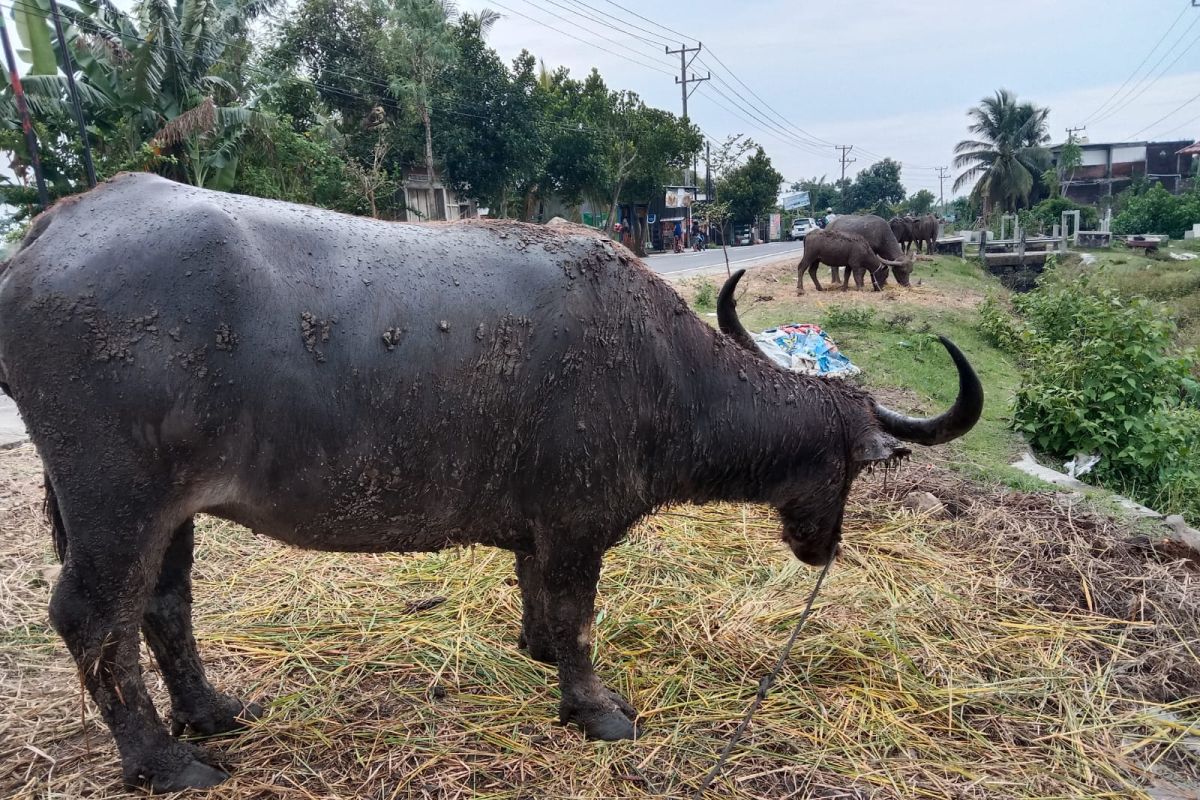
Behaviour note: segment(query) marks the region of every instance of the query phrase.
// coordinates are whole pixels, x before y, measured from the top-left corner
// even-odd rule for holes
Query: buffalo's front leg
[[[234,731],[262,715],[262,708],[256,703],[246,704],[237,699],[217,692],[207,681],[193,634],[192,622],[191,572],[193,561],[194,533],[193,521],[189,520],[175,531],[166,552],[156,587],[148,599],[142,622],[143,631],[164,676],[171,697],[173,734],[178,735],[189,729],[195,733],[208,736]]]
[[[560,720],[564,725],[574,722],[582,727],[589,738],[608,740],[631,739],[635,737],[636,711],[622,696],[604,686],[594,671],[589,654],[594,605],[603,552],[582,553],[564,549],[548,553],[541,561],[545,618],[556,649],[561,693]]]
[[[522,625],[517,647],[528,651],[529,656],[538,661],[549,664],[557,664],[557,651],[545,617],[544,591],[542,581],[541,569],[534,554],[518,552],[515,556],[515,568],[522,598]]]

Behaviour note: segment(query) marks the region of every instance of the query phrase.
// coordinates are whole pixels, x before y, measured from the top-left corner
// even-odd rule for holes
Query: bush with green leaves
[[[1010,352],[1016,352],[1020,349],[1023,330],[1007,306],[994,295],[990,295],[976,307],[980,319],[977,326],[986,341],[998,349]]]
[[[827,308],[824,313],[823,318],[824,327],[828,329],[865,328],[870,328],[874,320],[874,309],[870,307],[840,306],[835,305]]]
[[[715,308],[716,289],[715,285],[709,280],[703,280],[698,283],[695,300],[695,308],[706,311]]]
[[[1190,353],[1177,353],[1173,345],[1174,325],[1157,304],[1139,297],[1124,299],[1112,291],[1093,289],[1085,281],[1056,283],[1053,278],[1035,291],[1015,298],[1014,305],[1024,317],[1023,349],[1025,373],[1015,401],[1013,423],[1039,451],[1064,459],[1078,452],[1098,453],[1102,458],[1094,474],[1099,481],[1167,511],[1183,513],[1196,521],[1200,514],[1200,434],[1200,411],[1182,399],[1193,361]]]
[[[1063,212],[1080,211],[1080,230],[1097,230],[1099,226],[1099,213],[1095,207],[1078,204],[1064,197],[1054,197],[1042,201],[1028,210],[1022,210],[1019,214],[1022,227],[1028,231],[1048,233],[1052,232],[1053,226],[1061,224]]]
[[[1194,190],[1186,194],[1176,196],[1170,193],[1158,183],[1143,191],[1132,189],[1120,196],[1121,210],[1113,219],[1113,232],[1120,235],[1139,234],[1165,234],[1174,239],[1180,239],[1185,231],[1190,229],[1193,224],[1200,221],[1200,191]]]

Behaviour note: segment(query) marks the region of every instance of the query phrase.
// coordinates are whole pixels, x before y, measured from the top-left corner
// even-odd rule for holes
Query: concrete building
[[[1186,190],[1194,173],[1193,156],[1182,151],[1193,143],[1193,139],[1166,142],[1080,143],[1082,154],[1082,164],[1065,176],[1062,189],[1065,196],[1079,203],[1094,204],[1104,197],[1110,197],[1129,187],[1136,179],[1143,178],[1160,184],[1170,192],[1178,194]],[[1050,148],[1056,165],[1062,144]]]
[[[431,183],[427,169],[423,166],[414,166],[404,171],[403,193],[406,210],[404,220],[414,222],[435,219],[452,220],[477,217],[478,213],[476,201],[464,198],[460,198],[449,188],[444,186],[439,175],[435,174]]]

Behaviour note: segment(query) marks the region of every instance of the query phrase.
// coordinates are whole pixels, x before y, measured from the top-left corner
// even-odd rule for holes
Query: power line
[[[1198,16],[1152,67],[1150,71],[1129,90],[1130,94],[1124,98],[1120,105],[1113,106],[1106,112],[1095,118],[1094,123],[1104,121],[1130,105],[1156,83],[1185,55],[1195,46],[1200,39],[1193,39],[1191,43],[1177,54],[1173,60],[1148,83],[1144,82],[1153,71],[1187,35],[1200,21]]]
[[[709,53],[728,74],[754,96],[764,107],[785,124],[794,128],[818,144],[833,147],[833,143],[816,136],[810,133],[798,125],[790,121],[772,107],[747,84],[743,81],[722,60],[710,48]]]
[[[760,123],[753,122],[738,111],[720,102],[706,91],[710,89],[717,92],[722,97],[730,99],[711,84],[705,87],[707,97],[715,105],[753,128],[783,144],[804,152],[809,155],[826,155],[822,153],[813,151],[812,146],[805,143],[798,143],[783,136]]]
[[[586,40],[566,31],[564,31],[536,18],[510,8],[498,2],[491,0],[490,4],[533,22],[559,34],[596,48],[616,57],[628,61],[632,61],[640,66],[668,75],[674,74],[659,67],[616,52],[594,42]]]
[[[678,36],[683,40],[692,41],[697,41],[696,37],[689,36],[662,24],[658,23],[619,3],[614,0],[606,0],[610,4],[648,23],[656,28],[662,29]]]
[[[1178,15],[1170,24],[1159,39],[1134,70],[1114,93],[1084,119],[1083,125],[1090,121],[1106,106],[1119,95],[1150,58],[1186,13],[1189,6],[1185,5]]]
[[[798,146],[806,148],[814,154],[824,154],[825,148],[810,142],[791,133],[785,128],[757,112],[757,108],[751,104],[747,104],[739,97],[732,97],[715,86],[710,87],[736,106],[743,108],[758,120],[777,136],[787,140],[796,142]],[[737,90],[717,73],[714,79],[736,94]]]
[[[1200,92],[1186,100],[1170,112],[1154,122],[1127,137],[1132,140],[1145,131],[1154,127],[1172,116],[1190,104],[1200,99]]]
[[[643,27],[634,25],[628,25],[624,27],[615,25],[592,12],[591,8],[578,0],[565,0],[581,10],[574,12],[588,19],[593,20],[608,27],[652,45],[656,50],[672,43],[663,37],[651,38],[640,35],[634,31],[641,31],[654,36],[653,32]]]
[[[1156,136],[1164,136],[1172,134],[1176,131],[1191,125],[1196,122],[1200,121],[1200,115],[1198,115],[1185,121],[1177,126],[1168,130],[1164,131]]]
[[[674,67],[665,60],[647,55],[623,43],[590,28],[586,28],[578,23],[539,5],[535,0],[524,0],[527,4],[534,6],[553,17],[601,39],[638,56],[650,59],[656,63],[669,67]],[[581,16],[577,11],[562,5],[554,0],[541,0],[568,12]]]

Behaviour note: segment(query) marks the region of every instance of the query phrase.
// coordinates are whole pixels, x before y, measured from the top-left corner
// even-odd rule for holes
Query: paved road
[[[652,269],[665,276],[682,276],[724,269],[724,255],[720,249],[710,249],[699,253],[693,252],[658,254],[648,256],[644,262]],[[757,262],[769,261],[783,257],[793,257],[799,260],[804,245],[800,242],[775,242],[758,245],[728,248],[730,266],[735,269],[753,266]]]
[[[24,440],[27,436],[23,425],[14,402],[6,395],[0,394],[0,447]]]

